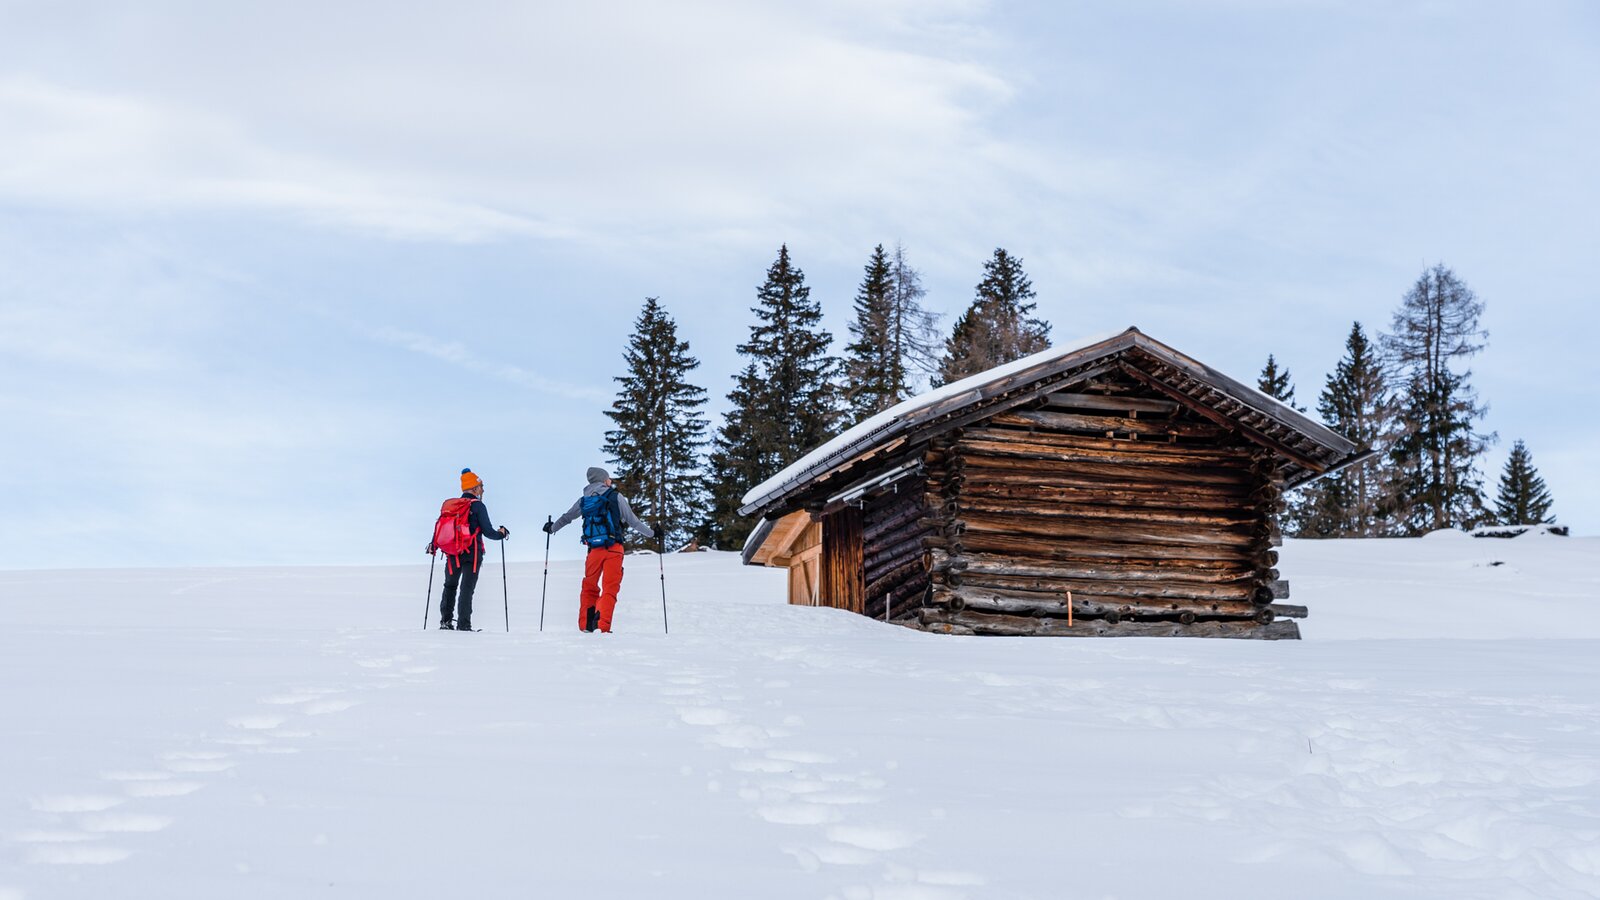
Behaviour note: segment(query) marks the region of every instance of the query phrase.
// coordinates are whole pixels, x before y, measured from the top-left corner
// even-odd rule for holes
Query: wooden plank
[[[1248,548],[1210,544],[1133,544],[1108,541],[1075,540],[1069,541],[1045,537],[967,532],[956,540],[944,539],[942,543],[963,550],[1049,559],[1066,557],[1079,558],[1122,559],[1132,555],[1150,559],[1176,559],[1209,560],[1248,563],[1256,557]],[[942,541],[924,538],[925,546],[937,547]]]
[[[1101,435],[1075,434],[1000,423],[998,419],[966,429],[965,436],[977,439],[1040,443],[1060,447],[1169,458],[1175,457],[1187,460],[1220,460],[1244,465],[1260,449],[1253,445],[1193,439],[1176,442],[1160,440],[1133,441],[1123,438],[1108,438]]]
[[[864,610],[864,585],[862,579],[862,555],[861,510],[847,507],[827,515],[822,521],[821,595],[824,605],[859,613]]]
[[[952,556],[945,550],[930,551],[931,567],[978,574],[992,574],[1105,581],[1175,581],[1200,584],[1256,584],[1260,574],[1246,563],[1196,560],[1164,560],[1125,558],[1110,560],[1082,559],[1040,560],[1024,557],[976,553],[964,556]]]
[[[1139,397],[1059,392],[1046,395],[1047,402],[1053,406],[1076,409],[1092,409],[1133,412],[1146,412],[1164,415],[1170,415],[1182,407],[1177,402]]]
[[[947,633],[1067,637],[1166,636],[1259,639],[1272,640],[1299,639],[1299,629],[1292,620],[1278,620],[1266,625],[1248,621],[1198,621],[1188,625],[1178,622],[1151,622],[1125,621],[1112,625],[1101,619],[1074,620],[1071,625],[1063,618],[1033,618],[963,611],[954,613],[936,608],[925,608],[909,624],[924,630]]]
[[[1182,491],[1171,486],[1146,490],[1132,490],[1114,486],[1068,486],[1010,482],[996,484],[986,481],[965,482],[955,498],[958,505],[968,503],[978,506],[987,503],[1029,504],[1047,508],[1060,508],[1086,504],[1105,509],[1120,510],[1122,515],[1133,514],[1140,510],[1186,512],[1201,515],[1257,515],[1246,499],[1222,494]]]
[[[1017,510],[1027,510],[1026,515],[1048,518],[1074,519],[1092,521],[1233,527],[1249,527],[1263,522],[1262,518],[1244,509],[1232,511],[1191,509],[1173,506],[1162,507],[1122,508],[1114,504],[1093,502],[1098,498],[1082,497],[1083,502],[1069,503],[1057,499],[1045,500],[1039,497],[1026,504],[1007,499],[988,498],[967,492],[956,501],[957,509],[951,514],[960,519],[970,513],[997,515],[1017,514]]]
[[[1173,435],[1190,438],[1217,439],[1228,432],[1214,424],[1158,419],[1141,419],[1117,416],[1080,414],[1041,410],[1015,410],[996,417],[992,420],[1000,424],[1023,425],[1031,424],[1040,427],[1061,431],[1103,434],[1108,431],[1145,436],[1162,436]]]
[[[1185,614],[1196,619],[1207,618],[1255,619],[1262,610],[1248,601],[1188,598],[1145,598],[1073,591],[1071,597],[1071,607],[1075,616],[1113,616],[1119,618],[1170,618]],[[930,599],[934,605],[954,610],[958,609],[1026,616],[1067,616],[1068,601],[1066,593],[1054,594],[1021,592],[995,588],[971,587],[952,588],[935,582]]]
[[[1164,525],[1134,522],[1092,521],[1072,518],[1059,519],[1037,514],[1016,514],[1000,515],[963,510],[958,522],[963,528],[964,540],[976,533],[1029,536],[1067,541],[1103,541],[1127,544],[1217,546],[1246,551],[1252,548],[1255,539],[1248,529],[1219,526]]]
[[[1256,477],[1243,468],[1217,465],[1201,466],[1163,461],[1119,458],[1095,451],[1087,451],[994,441],[964,440],[962,446],[967,463],[966,477],[971,478],[973,467],[996,469],[1012,468],[1019,471],[1035,468],[1067,474],[1081,473],[1128,481],[1230,485],[1240,489],[1253,484]]]
[[[1075,595],[1129,598],[1133,600],[1159,601],[1164,600],[1227,601],[1240,604],[1236,612],[1247,613],[1256,608],[1250,599],[1256,586],[1248,582],[1210,583],[1147,579],[1114,580],[1110,579],[1082,579],[986,573],[968,570],[950,572],[942,577],[942,583],[963,591],[970,589],[990,590],[1027,599],[1026,595],[1047,595],[1060,598],[1070,591]]]

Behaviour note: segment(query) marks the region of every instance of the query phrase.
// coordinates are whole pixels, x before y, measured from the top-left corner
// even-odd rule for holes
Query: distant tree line
[[[1533,524],[1554,522],[1551,496],[1522,440],[1515,442],[1491,509],[1479,467],[1496,434],[1480,430],[1488,408],[1479,402],[1466,363],[1485,347],[1488,335],[1479,323],[1485,306],[1450,268],[1440,264],[1424,271],[1403,297],[1387,331],[1373,344],[1359,322],[1352,323],[1344,354],[1327,378],[1317,403],[1317,415],[1333,429],[1376,451],[1368,460],[1322,478],[1292,494],[1285,515],[1287,532],[1302,537],[1410,536],[1446,528],[1472,528],[1488,524]],[[1262,392],[1293,406],[1294,389],[1288,372],[1270,355],[1257,383]]]
[[[727,550],[741,547],[753,524],[737,513],[745,494],[834,436],[931,386],[942,386],[1050,347],[1050,324],[1033,315],[1035,292],[1019,258],[998,247],[986,262],[971,302],[945,333],[922,302],[926,292],[903,247],[879,245],[867,256],[841,356],[831,355],[835,337],[822,326],[822,310],[784,244],[756,291],[755,320],[738,351],[745,363],[726,396],[730,407],[714,431],[705,413],[706,390],[690,381],[699,364],[657,298],[647,298],[630,338],[603,448],[640,516],[660,523],[674,548],[691,540]],[[1358,322],[1352,325],[1342,357],[1317,400],[1317,416],[1336,430],[1378,451],[1366,461],[1327,476],[1292,494],[1284,518],[1288,533],[1309,537],[1412,535],[1439,528],[1552,521],[1550,495],[1521,440],[1514,447],[1491,510],[1477,467],[1494,436],[1478,429],[1487,409],[1479,403],[1464,364],[1483,348],[1487,335],[1478,324],[1484,306],[1455,274],[1440,264],[1423,273],[1401,301],[1388,330],[1373,343]],[[1300,411],[1290,373],[1270,354],[1258,381],[1262,391]]]

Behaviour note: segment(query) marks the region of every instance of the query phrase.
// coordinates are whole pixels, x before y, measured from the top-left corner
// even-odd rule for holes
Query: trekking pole
[[[664,635],[669,633],[667,613],[666,590],[664,572],[665,538],[666,540],[665,529],[660,536],[660,552],[658,556],[658,566],[660,574],[662,597]]]
[[[503,602],[504,606],[505,622],[506,631],[509,632],[509,613],[508,590],[506,575],[506,562],[504,549],[505,545],[505,540],[503,537],[500,543],[502,551]]]
[[[428,624],[429,613],[431,606],[431,589],[437,557],[437,552],[430,552],[430,572],[427,592],[427,596],[425,600],[424,619],[423,630],[427,630]]]
[[[543,581],[541,589],[541,603],[539,629],[542,633],[543,627],[545,601],[548,579],[548,567],[550,540],[551,534],[549,530],[546,530],[546,544],[544,562],[544,568]],[[553,517],[547,515],[547,525],[553,523]]]

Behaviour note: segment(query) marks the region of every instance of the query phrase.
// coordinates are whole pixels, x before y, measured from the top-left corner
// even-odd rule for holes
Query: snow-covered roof
[[[1120,333],[1095,335],[1033,354],[906,400],[848,429],[754,488],[742,498],[740,514],[763,513],[811,481],[933,419],[1032,384],[1049,381],[1067,370],[1135,348],[1219,391],[1327,449],[1343,465],[1362,451],[1358,445],[1252,386],[1235,381],[1131,327]]]

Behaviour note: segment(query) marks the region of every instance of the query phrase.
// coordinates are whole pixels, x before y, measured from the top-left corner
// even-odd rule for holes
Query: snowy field
[[[7,622],[0,644],[0,900],[47,898],[1133,898],[1594,898],[1600,890],[1600,539],[1533,536],[1508,541],[1439,536],[1418,540],[1288,544],[1281,568],[1310,613],[1301,642],[963,638],[925,635],[833,611],[785,607],[782,572],[741,568],[732,554],[667,558],[670,635],[663,635],[655,557],[632,557],[613,636],[576,632],[576,563],[553,565],[545,633],[537,632],[540,565],[511,566],[511,634],[503,631],[499,571],[484,575],[476,635],[421,629],[426,568],[0,571]]]

